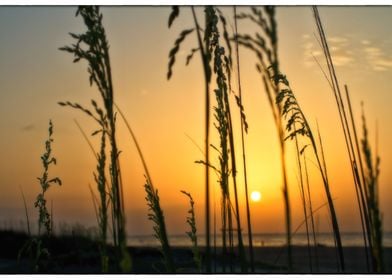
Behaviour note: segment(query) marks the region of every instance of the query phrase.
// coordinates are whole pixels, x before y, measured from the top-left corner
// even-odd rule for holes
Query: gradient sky
[[[40,156],[43,152],[49,118],[54,122],[54,139],[53,150],[59,164],[50,170],[50,174],[61,177],[64,186],[50,188],[48,198],[54,202],[55,223],[95,225],[95,218],[88,185],[94,183],[92,174],[96,164],[93,156],[73,120],[77,120],[88,133],[94,131],[94,125],[87,117],[76,111],[58,106],[57,101],[73,101],[88,105],[91,99],[100,100],[96,88],[89,86],[85,62],[72,64],[72,56],[57,49],[72,42],[67,32],[83,32],[82,18],[75,17],[76,7],[1,7],[0,12],[0,221],[4,224],[11,222],[18,223],[25,218],[19,185],[25,193],[31,218],[35,221],[37,212],[33,205],[39,186],[37,179],[42,169]],[[185,232],[188,201],[179,191],[184,189],[192,193],[195,199],[198,228],[203,233],[204,168],[193,162],[204,157],[188,136],[202,147],[204,137],[204,117],[203,74],[199,56],[195,57],[189,66],[185,68],[185,58],[196,43],[196,36],[189,37],[181,49],[175,65],[173,79],[166,81],[168,53],[181,29],[192,27],[190,8],[183,7],[179,18],[171,29],[166,28],[170,7],[103,7],[104,23],[109,41],[116,101],[125,114],[140,142],[155,185],[159,190],[169,233]],[[392,173],[392,155],[389,147],[392,142],[391,112],[392,96],[392,37],[389,29],[392,24],[392,7],[321,7],[320,12],[329,41],[341,84],[348,83],[357,124],[360,129],[360,102],[364,101],[371,142],[374,147],[375,121],[379,123],[379,149],[381,157],[380,196],[385,231],[392,231]],[[322,54],[314,35],[316,30],[310,7],[278,7],[279,51],[282,72],[286,73],[291,85],[313,128],[319,124],[323,140],[331,187],[342,231],[355,231],[361,229],[352,177],[334,97],[320,69],[313,59],[312,54],[325,66]],[[253,54],[246,50],[240,50],[243,96],[249,130],[246,140],[249,188],[260,191],[263,197],[261,202],[251,204],[253,226],[255,232],[272,232],[283,231],[284,223],[278,143],[276,131],[260,78],[255,71]],[[150,233],[152,226],[148,220],[143,186],[144,180],[142,166],[130,137],[123,123],[118,120],[118,137],[125,188],[128,234]],[[294,229],[303,219],[295,171],[295,164],[292,156],[288,159]],[[326,199],[315,166],[310,166],[313,202],[315,206],[323,204]],[[318,212],[321,231],[329,231],[328,214],[324,209]],[[255,27],[250,23],[239,22],[239,31],[252,33]],[[215,187],[216,206],[220,205],[217,179],[212,175],[211,182]],[[224,8],[227,18],[232,26],[232,8]],[[240,190],[240,205],[244,206],[244,192]],[[242,170],[238,170],[239,183],[243,180]],[[212,143],[217,143],[217,137],[213,131]],[[98,145],[99,139],[92,138],[93,144]],[[241,142],[237,141],[239,159]],[[216,163],[216,155],[212,152],[212,158]],[[237,119],[234,128],[240,127]]]

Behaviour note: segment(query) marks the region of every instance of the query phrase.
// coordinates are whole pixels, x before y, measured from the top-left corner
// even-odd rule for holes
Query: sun
[[[259,202],[261,199],[261,193],[258,191],[253,191],[251,194],[251,200],[254,202]]]

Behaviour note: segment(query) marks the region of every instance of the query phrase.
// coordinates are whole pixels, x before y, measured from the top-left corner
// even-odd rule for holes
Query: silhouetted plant
[[[234,17],[235,47],[237,67],[238,94],[235,97],[240,111],[241,127],[241,141],[243,162],[244,182],[247,219],[248,239],[249,247],[250,263],[251,271],[255,272],[254,262],[253,239],[252,233],[251,218],[249,202],[248,186],[247,173],[246,159],[245,144],[245,139],[244,132],[247,133],[248,131],[248,123],[247,123],[243,105],[242,102],[242,92],[240,70],[240,62],[237,36],[238,32],[237,21],[237,17],[236,6],[233,7]]]
[[[238,200],[236,180],[236,165],[232,124],[228,94],[231,88],[230,84],[232,63],[230,42],[225,18],[220,10],[210,6],[204,9],[206,25],[204,32],[204,37],[205,47],[201,42],[200,29],[198,25],[194,9],[192,8],[197,33],[199,41],[199,48],[192,49],[190,54],[187,58],[187,65],[196,51],[200,50],[202,54],[202,58],[206,80],[206,95],[209,95],[209,86],[213,73],[216,75],[216,89],[214,90],[217,104],[214,108],[215,123],[220,139],[220,150],[210,145],[217,150],[220,163],[220,181],[222,192],[222,207],[227,209],[222,209],[223,237],[223,250],[225,251],[225,234],[226,218],[229,224],[229,244],[233,244],[232,230],[231,206],[228,180],[230,171],[233,177],[235,204],[235,212],[237,224],[237,233],[241,264],[241,271],[246,272],[246,260],[243,245]],[[195,29],[186,29],[181,33],[169,55],[169,63],[168,78],[170,78],[175,60],[175,56],[179,49],[180,43],[184,40],[185,36],[191,33]],[[206,250],[207,271],[210,271],[209,219],[209,200],[208,191],[206,191],[208,199],[206,213],[207,232],[206,235],[207,243]],[[220,42],[220,33],[218,27],[218,22],[222,22],[223,35],[228,51],[228,55],[225,54],[225,50]],[[169,19],[169,28],[175,18],[180,13],[177,7],[173,9]],[[210,164],[207,151],[206,154],[206,161],[202,161],[205,165],[207,174]],[[206,110],[209,110],[209,97],[206,98]],[[229,156],[231,156],[231,170],[229,166]],[[206,119],[209,119],[209,112],[207,112]],[[209,122],[207,122],[205,127],[209,127]],[[209,129],[205,134],[209,135]],[[208,144],[205,149],[208,150]]]
[[[95,84],[100,92],[105,111],[99,108],[96,102],[93,99],[92,104],[98,116],[98,117],[77,103],[63,102],[58,103],[61,105],[67,105],[83,111],[88,115],[96,120],[100,125],[100,131],[104,132],[108,137],[111,149],[109,170],[111,186],[110,187],[110,194],[112,209],[112,218],[114,243],[117,249],[117,254],[122,271],[126,272],[131,270],[131,260],[126,247],[126,236],[123,194],[120,171],[119,158],[119,151],[117,147],[116,136],[116,117],[113,106],[114,102],[114,97],[112,81],[112,76],[109,53],[109,47],[104,28],[102,22],[103,16],[100,12],[98,6],[82,6],[77,9],[76,16],[81,15],[87,28],[86,32],[82,34],[78,34],[70,33],[71,37],[76,40],[76,44],[60,48],[60,50],[66,51],[74,55],[74,63],[85,59],[88,63],[88,69],[90,85]],[[102,182],[98,182],[98,188],[101,194]],[[102,156],[99,165],[103,165]],[[102,176],[99,180],[103,180]]]
[[[380,172],[380,158],[376,150],[374,159],[368,138],[368,133],[364,111],[362,107],[362,121],[363,137],[361,141],[362,147],[362,155],[365,161],[366,168],[365,175],[365,186],[367,190],[367,204],[372,227],[370,232],[372,243],[372,252],[375,262],[374,266],[376,272],[384,272],[382,236],[382,217],[379,206],[379,191],[378,180]]]
[[[197,231],[195,215],[194,206],[194,201],[190,193],[189,193],[185,191],[180,191],[189,198],[190,205],[190,209],[188,211],[189,215],[186,220],[186,221],[190,227],[190,231],[187,231],[186,233],[190,239],[192,243],[192,247],[193,257],[195,263],[197,267],[199,272],[202,272],[202,264],[199,247],[198,248],[197,235]]]
[[[254,36],[248,35],[236,34],[234,39],[241,45],[253,51],[256,55],[258,59],[256,66],[257,70],[261,74],[267,96],[273,115],[278,134],[279,139],[283,186],[283,197],[285,210],[286,226],[286,235],[288,263],[289,270],[292,270],[292,257],[291,234],[291,217],[289,193],[285,157],[285,141],[284,130],[281,115],[282,109],[279,103],[276,103],[275,100],[280,91],[280,84],[271,78],[281,72],[279,70],[278,47],[278,42],[277,25],[275,17],[275,7],[271,6],[267,6],[262,9],[251,7],[251,13],[242,13],[237,16],[238,19],[247,19],[253,22],[260,27],[261,33],[256,32]]]
[[[146,195],[147,204],[149,208],[150,212],[148,215],[149,220],[153,221],[154,225],[153,228],[154,232],[154,236],[158,239],[161,244],[161,251],[164,258],[164,262],[166,267],[167,272],[172,273],[176,271],[172,255],[171,249],[167,235],[165,220],[163,214],[163,210],[162,210],[159,202],[158,189],[155,189],[152,182],[151,176],[149,171],[139,143],[136,138],[136,136],[131,127],[128,121],[123,113],[117,105],[115,104],[116,107],[128,130],[131,135],[133,141],[135,145],[143,166],[145,173],[146,178],[146,182],[144,186],[147,196]]]
[[[206,269],[207,273],[211,273],[211,256],[210,233],[210,202],[209,171],[210,162],[209,157],[209,151],[210,145],[209,141],[210,127],[210,86],[212,70],[210,64],[212,57],[212,53],[210,49],[211,33],[211,27],[209,26],[211,22],[207,17],[207,9],[205,9],[205,28],[201,30],[197,19],[194,7],[191,7],[191,9],[195,27],[190,29],[186,29],[181,32],[172,49],[169,53],[169,59],[167,79],[170,79],[172,75],[172,68],[174,64],[176,55],[180,47],[181,42],[183,42],[187,35],[191,34],[194,31],[196,31],[198,46],[192,49],[190,54],[187,57],[187,66],[195,53],[199,50],[203,67],[205,83],[205,162],[205,216],[206,228],[205,226],[206,234]],[[170,28],[174,21],[179,15],[180,10],[178,6],[174,6],[169,17],[168,26]],[[201,32],[205,32],[203,37]]]
[[[39,215],[38,222],[38,237],[33,237],[29,231],[30,238],[18,252],[18,263],[25,251],[29,256],[32,266],[33,272],[41,272],[45,271],[44,260],[49,258],[50,254],[48,249],[44,247],[42,238],[41,229],[43,226],[45,229],[45,234],[48,238],[52,233],[52,229],[51,216],[47,208],[45,195],[49,188],[54,184],[61,186],[62,182],[58,177],[49,178],[49,168],[52,164],[56,165],[56,158],[52,154],[52,142],[54,141],[52,137],[53,133],[53,125],[50,119],[49,123],[48,134],[48,138],[45,143],[45,151],[41,158],[44,170],[42,176],[37,178],[40,183],[41,191],[38,195],[34,204],[35,207],[38,208]],[[26,214],[28,218],[28,214],[26,204],[24,199]]]
[[[49,121],[49,135],[48,139],[45,143],[45,153],[41,157],[42,162],[44,170],[42,176],[37,178],[39,180],[42,192],[37,196],[34,206],[39,209],[38,232],[39,236],[41,232],[41,227],[44,226],[46,231],[46,235],[51,235],[52,230],[51,225],[51,217],[47,208],[46,203],[45,194],[46,192],[52,184],[56,184],[60,186],[62,184],[61,180],[57,177],[52,178],[48,178],[49,174],[48,172],[51,164],[56,164],[56,158],[52,156],[52,151],[51,144],[53,141],[52,135],[53,133],[53,126],[51,121]]]
[[[171,273],[175,273],[175,268],[171,250],[168,239],[167,235],[165,222],[163,212],[161,208],[159,198],[158,191],[153,188],[147,179],[145,184],[146,198],[147,204],[150,212],[148,215],[148,219],[154,223],[153,228],[154,232],[154,236],[160,241],[161,245],[161,251],[163,255],[166,268],[167,272]]]

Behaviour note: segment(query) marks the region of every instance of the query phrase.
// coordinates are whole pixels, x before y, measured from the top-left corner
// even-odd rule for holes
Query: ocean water
[[[253,235],[253,247],[274,246],[284,246],[286,237],[284,233],[257,233]],[[137,236],[129,236],[126,243],[131,246],[159,246],[160,244],[158,240],[151,235],[141,235]],[[362,233],[341,233],[342,241],[343,246],[363,246],[364,242]],[[184,234],[182,235],[169,235],[169,241],[171,246],[191,246],[191,240]],[[318,233],[316,237],[317,244],[328,246],[334,246],[334,239],[332,233]],[[306,233],[296,233],[292,238],[292,245],[307,245],[307,237]],[[383,238],[383,245],[386,247],[392,247],[392,232],[385,232]],[[205,237],[201,234],[198,238],[198,244],[202,246],[205,244]],[[217,246],[222,245],[222,238],[219,234],[215,240]],[[247,234],[243,234],[244,245],[248,245],[248,238]],[[214,243],[214,239],[212,235],[210,241],[213,246]],[[310,244],[313,244],[313,238],[311,234],[310,239]],[[234,236],[234,244],[237,244],[236,236]]]

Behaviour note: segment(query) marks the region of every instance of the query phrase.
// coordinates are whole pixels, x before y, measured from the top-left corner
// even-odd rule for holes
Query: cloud
[[[355,40],[349,36],[333,36],[328,38],[329,47],[333,61],[335,66],[340,67],[349,67],[357,63],[361,64],[361,66],[369,68],[375,71],[387,71],[392,69],[392,55],[387,47],[385,47],[386,41],[380,42],[376,45],[373,41],[366,39],[359,39]],[[302,48],[304,52],[304,63],[306,67],[318,67],[315,58],[320,59],[324,56],[321,48],[311,36],[307,34],[302,34]],[[324,61],[319,60],[320,63],[324,65]]]
[[[351,64],[354,60],[354,58],[350,56],[340,55],[335,55],[337,56],[333,56],[333,62],[335,66],[343,66]]]
[[[337,45],[337,44],[341,46],[343,45],[347,45],[349,42],[348,38],[335,36],[333,37],[331,37],[327,38],[328,42],[329,43],[333,45]]]
[[[392,68],[392,57],[385,54],[385,53],[381,48],[372,46],[373,45],[367,44],[363,49],[367,61],[373,70],[378,71],[386,71]]]
[[[335,66],[349,66],[355,61],[350,45],[350,41],[347,37],[341,36],[333,36],[328,38],[329,47]],[[305,66],[310,67],[317,65],[317,64],[314,60],[323,56],[323,53],[320,46],[316,45],[309,34],[302,35],[303,45],[305,60]]]

